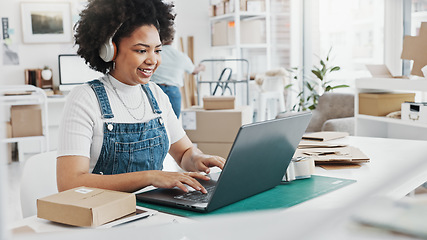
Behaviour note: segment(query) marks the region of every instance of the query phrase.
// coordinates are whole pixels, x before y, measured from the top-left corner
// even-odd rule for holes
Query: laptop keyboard
[[[205,194],[199,191],[193,191],[179,195],[175,196],[174,198],[182,200],[186,200],[203,203],[207,203],[209,200],[212,193],[215,188],[215,186],[206,187],[207,193]]]

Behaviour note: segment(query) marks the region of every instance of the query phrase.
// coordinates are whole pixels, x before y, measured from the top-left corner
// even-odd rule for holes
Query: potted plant
[[[296,68],[287,69],[292,77],[292,82],[284,87],[287,89],[292,89],[292,87],[296,85],[298,86],[297,95],[298,100],[296,104],[292,108],[293,111],[297,111],[314,110],[317,106],[319,98],[323,93],[333,91],[334,89],[341,88],[349,87],[350,86],[345,84],[337,85],[333,85],[333,80],[328,79],[329,74],[336,71],[342,69],[338,66],[331,65],[330,60],[331,47],[325,59],[319,59],[320,66],[314,65],[310,73],[313,73],[314,77],[302,77],[302,69]]]

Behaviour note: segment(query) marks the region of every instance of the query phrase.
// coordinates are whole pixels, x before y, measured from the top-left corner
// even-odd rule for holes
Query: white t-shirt
[[[159,116],[153,112],[146,94],[140,85],[131,86],[120,82],[109,75],[105,75],[99,79],[104,85],[114,117],[109,119],[102,119],[100,107],[94,91],[88,84],[76,87],[68,94],[61,121],[59,133],[58,156],[65,156],[74,155],[90,157],[90,172],[93,169],[99,157],[103,141],[103,122],[130,123],[146,122]],[[169,144],[173,144],[185,136],[185,132],[173,111],[167,95],[154,83],[150,82],[149,87],[155,98],[161,111],[161,115],[164,121],[169,140]],[[118,94],[122,100],[119,99],[111,84],[115,86]],[[144,117],[140,120],[135,120],[139,118]],[[133,117],[129,112],[133,113]],[[127,109],[124,104],[129,108]]]

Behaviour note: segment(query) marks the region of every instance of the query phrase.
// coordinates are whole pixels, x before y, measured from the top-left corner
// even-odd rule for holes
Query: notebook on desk
[[[205,212],[209,212],[222,207],[275,187],[280,183],[292,157],[311,118],[311,113],[303,113],[297,115],[245,125],[240,128],[227,159],[226,163],[221,173],[211,175],[211,180],[207,181],[200,180],[201,184],[211,193],[205,194],[201,194],[200,192],[192,191],[188,194],[179,189],[157,189],[150,191],[137,194],[136,198],[140,201],[159,204],[181,208],[194,211]],[[206,201],[191,199],[192,194],[207,198]]]

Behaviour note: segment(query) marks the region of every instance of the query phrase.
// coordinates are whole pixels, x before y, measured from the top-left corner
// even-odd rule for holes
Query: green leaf
[[[321,73],[317,71],[313,70],[312,71],[312,72],[315,76],[321,80],[323,80],[323,77]]]
[[[331,72],[335,71],[339,71],[340,69],[340,67],[338,66],[333,67],[330,71]]]
[[[320,60],[320,63],[324,68],[326,65],[323,60]]]
[[[344,85],[338,85],[331,88],[331,89],[335,89],[340,88],[351,87],[348,85],[342,84]]]

